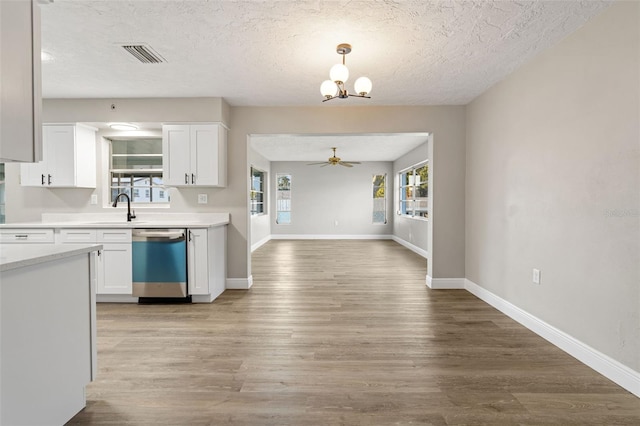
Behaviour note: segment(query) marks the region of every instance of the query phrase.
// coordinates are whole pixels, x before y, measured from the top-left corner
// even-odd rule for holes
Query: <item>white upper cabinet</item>
[[[172,186],[205,186],[222,187],[226,186],[226,163],[227,133],[225,128],[219,124],[173,124],[163,126],[163,180],[165,185]]]
[[[0,1],[0,95],[0,162],[8,162],[12,161],[31,162],[39,161],[42,157],[41,109],[42,111],[41,88],[40,10],[38,5],[33,1]]]
[[[21,186],[34,186],[51,188],[60,187],[67,187],[96,188],[96,144],[95,129],[78,124],[76,125],[43,125],[43,160],[37,163],[21,165]]]

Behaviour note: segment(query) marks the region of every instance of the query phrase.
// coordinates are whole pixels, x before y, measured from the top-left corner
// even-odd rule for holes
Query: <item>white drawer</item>
[[[94,229],[60,229],[57,238],[57,242],[65,244],[68,243],[97,243],[97,231]]]
[[[129,243],[132,241],[130,229],[97,229],[97,243]]]
[[[54,233],[53,229],[35,229],[31,228],[29,229],[6,229],[0,230],[0,242],[5,243],[54,243]]]

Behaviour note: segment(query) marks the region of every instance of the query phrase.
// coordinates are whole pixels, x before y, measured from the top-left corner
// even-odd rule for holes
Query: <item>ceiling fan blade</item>
[[[342,162],[342,161],[337,164],[339,164],[346,167],[353,167],[353,165],[352,165],[347,162]]]
[[[361,162],[349,161],[343,161],[343,163],[352,164],[361,164]]]
[[[330,163],[327,162],[323,164],[319,167],[325,167],[331,164],[332,163]]]
[[[306,165],[318,165],[325,164],[325,165],[329,163],[327,162],[317,162],[313,163],[309,163]]]

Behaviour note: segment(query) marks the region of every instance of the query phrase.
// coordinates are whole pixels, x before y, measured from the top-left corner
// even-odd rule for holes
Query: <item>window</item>
[[[414,167],[399,173],[399,180],[400,184],[399,191],[399,210],[398,214],[411,217],[415,217],[428,218],[428,163],[423,163]]]
[[[387,224],[386,215],[386,173],[381,175],[373,175],[372,195],[373,199],[373,224]]]
[[[276,194],[276,224],[291,224],[291,174],[276,174],[276,180],[277,189]]]
[[[260,215],[265,213],[264,203],[265,197],[264,189],[265,187],[265,172],[251,167],[251,189],[250,193],[251,203],[251,215]]]
[[[111,200],[113,201],[118,194],[123,192],[130,196],[133,203],[169,203],[169,195],[163,185],[162,176],[162,139],[143,139],[111,140],[111,160],[110,164],[111,190]]]

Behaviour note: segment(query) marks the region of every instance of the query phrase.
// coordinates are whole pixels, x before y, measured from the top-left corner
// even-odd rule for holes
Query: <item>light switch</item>
[[[206,194],[198,194],[198,203],[201,204],[207,204],[208,202],[208,195]]]
[[[98,203],[98,199],[97,194],[92,194],[90,198],[90,204],[93,205],[97,205]]]

